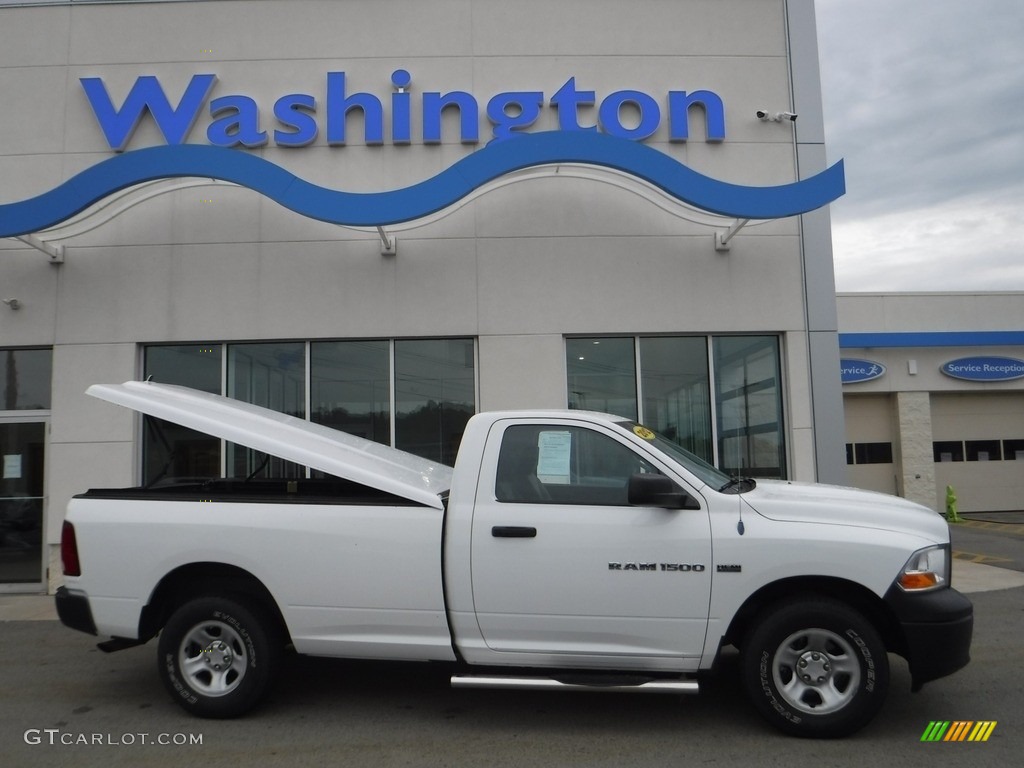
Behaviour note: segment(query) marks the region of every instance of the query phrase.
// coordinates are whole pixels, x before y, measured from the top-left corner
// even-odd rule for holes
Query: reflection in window
[[[232,344],[228,349],[227,372],[227,393],[230,397],[300,418],[305,417],[305,344],[300,342]],[[227,447],[227,472],[229,477],[301,477],[305,475],[305,468],[288,461],[229,443]]]
[[[784,478],[786,474],[778,337],[772,336],[733,336],[713,337],[717,437],[712,426],[711,376],[708,369],[708,337],[707,336],[566,338],[566,351],[568,403],[570,408],[603,411],[643,423],[676,444],[728,473],[760,477]]]
[[[221,367],[222,347],[218,344],[192,344],[186,345],[151,346],[146,348],[144,368],[146,377],[157,383],[179,385],[215,394],[221,394]]]
[[[517,425],[507,428],[503,435],[496,473],[495,497],[498,501],[512,503],[538,503],[628,506],[628,483],[633,474],[658,472],[656,468],[628,447],[608,436],[589,429],[558,425]]]
[[[424,339],[420,340],[396,340],[394,344],[395,414],[395,447],[447,465],[453,465],[466,424],[475,411],[476,400],[475,388],[474,344],[472,339]]]
[[[143,430],[143,485],[151,485],[165,478],[216,477],[221,474],[220,462],[221,458],[220,439],[167,421],[145,416]],[[147,346],[144,359],[144,376],[158,383],[180,385],[216,394],[221,393],[222,348],[219,344]]]
[[[387,445],[391,443],[390,415],[390,343],[386,340],[317,342],[311,345],[311,421]]]
[[[578,338],[566,340],[566,351],[569,407],[573,409],[597,411],[615,414],[632,421],[638,420],[636,364],[633,338],[611,338]]]
[[[933,443],[934,460],[936,463],[947,462],[960,462],[964,461],[963,444],[961,441],[937,441]]]
[[[707,343],[705,337],[650,337],[640,339],[641,392],[643,396],[643,424],[708,462],[713,461]]]
[[[42,579],[42,550],[46,424],[42,422],[0,423],[0,460],[4,464],[0,473],[0,583],[39,583]]]
[[[230,397],[307,419],[362,437],[452,465],[467,421],[476,408],[475,341],[464,338],[396,341],[385,340],[317,342],[287,342],[151,346],[145,349],[144,374],[161,383],[177,384],[215,393],[225,392]],[[147,417],[144,430],[144,484],[165,478],[212,477],[221,475],[221,440]],[[229,444],[225,458],[228,477],[302,477],[307,469]],[[309,356],[309,393],[306,378],[307,348]],[[397,424],[394,435],[391,425],[393,417]]]
[[[715,378],[719,450],[719,468],[731,474],[773,478],[785,478],[785,458],[778,342],[777,337],[755,336],[714,337]]]
[[[999,440],[968,440],[965,445],[966,461],[1002,461],[1001,445]]]
[[[48,410],[51,406],[52,351],[48,349],[0,349],[0,390],[2,394],[0,401],[0,410]]]
[[[889,464],[893,463],[892,442],[879,442],[875,443],[856,443],[856,464],[860,465],[873,464]]]

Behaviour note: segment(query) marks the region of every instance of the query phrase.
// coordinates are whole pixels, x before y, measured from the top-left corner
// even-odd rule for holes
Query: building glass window
[[[892,442],[878,442],[876,443],[857,443],[855,446],[856,465],[877,464],[889,464],[893,463]]]
[[[703,337],[647,337],[639,340],[643,413],[643,423],[660,434],[708,462],[713,461],[713,443],[711,425],[710,384],[708,370],[707,340]]]
[[[963,441],[938,441],[933,443],[934,460],[936,463],[947,462],[961,462],[964,460]]]
[[[1003,440],[1003,453],[1004,459],[1009,461],[1014,460],[1024,461],[1024,439],[1016,439],[1012,440]]]
[[[708,337],[634,337],[572,338],[566,340],[567,396],[569,408],[604,411],[644,423],[679,445],[729,473],[777,478],[786,477],[785,446],[782,416],[782,397],[778,338],[773,336],[727,336],[710,338],[714,352],[714,371],[709,374]],[[711,397],[711,380],[715,380],[715,401]]]
[[[26,421],[0,421],[0,459],[2,466],[0,473],[0,584],[35,584],[42,581],[43,567],[43,516],[45,496],[45,483],[46,421]]]
[[[220,440],[205,434],[167,421],[145,416],[143,422],[143,485],[151,485],[166,477],[214,477],[220,475]],[[181,385],[216,394],[221,393],[222,348],[219,344],[147,346],[144,356],[144,376],[158,383]]]
[[[52,351],[48,348],[43,349],[0,349],[0,386],[3,396],[0,402],[0,410],[50,410],[51,404]]]
[[[968,440],[965,444],[966,461],[998,461],[1002,460],[1001,444],[999,440]]]
[[[575,338],[566,340],[569,407],[573,409],[598,411],[615,414],[632,421],[639,421],[637,393],[635,343],[633,337],[611,338]]]
[[[45,571],[44,513],[46,490],[46,464],[48,417],[51,406],[52,349],[46,348],[0,348],[0,591],[32,589],[43,582]]]
[[[448,339],[254,343],[150,346],[144,350],[144,375],[162,383],[178,384],[217,393],[325,425],[448,464],[453,464],[466,423],[476,408],[475,341],[467,338]],[[307,468],[228,443],[222,457],[220,439],[147,417],[143,437],[143,483],[149,485],[165,478],[202,477],[302,477],[308,472]]]
[[[311,421],[387,445],[391,443],[390,343],[386,340],[317,342],[311,344]]]
[[[227,395],[235,399],[267,408],[299,418],[305,418],[305,344],[300,342],[229,344],[227,359]],[[246,448],[228,442],[226,456],[227,477],[262,477],[289,478],[305,476],[305,469],[293,463]]]
[[[474,344],[472,339],[421,339],[417,340],[395,340],[394,346],[395,414],[395,447],[444,464],[453,465],[466,424],[476,410]]]
[[[785,479],[785,449],[782,416],[782,395],[778,341],[777,337],[757,336],[734,336],[713,338],[719,455],[719,468],[730,474]]]

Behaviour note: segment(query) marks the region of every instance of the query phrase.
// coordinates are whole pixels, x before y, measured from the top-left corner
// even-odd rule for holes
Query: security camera
[[[758,119],[765,121],[781,122],[783,120],[796,121],[797,117],[797,114],[790,112],[770,112],[766,110],[760,109],[755,112]]]

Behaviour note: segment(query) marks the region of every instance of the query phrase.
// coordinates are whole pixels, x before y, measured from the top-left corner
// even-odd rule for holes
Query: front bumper
[[[93,635],[98,633],[92,615],[88,598],[84,593],[70,591],[64,586],[60,586],[55,593],[55,600],[57,613],[60,620],[67,627]]]
[[[952,588],[923,593],[908,593],[894,585],[884,599],[892,610],[902,631],[904,642],[903,654],[908,662],[912,679],[912,690],[917,691],[927,682],[949,675],[965,666],[970,660],[970,647],[973,631],[973,606],[969,599]]]

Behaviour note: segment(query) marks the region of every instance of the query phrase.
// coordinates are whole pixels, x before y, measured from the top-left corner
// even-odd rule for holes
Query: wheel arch
[[[163,577],[153,591],[147,604],[140,613],[139,638],[144,641],[152,638],[158,633],[177,608],[190,600],[207,595],[231,596],[265,610],[287,636],[289,630],[275,599],[267,588],[255,575],[240,567],[218,562],[196,562],[180,566]]]
[[[889,651],[905,657],[906,652],[905,641],[898,620],[884,600],[866,587],[855,582],[834,577],[814,576],[801,576],[784,579],[765,585],[749,596],[734,616],[723,639],[723,643],[739,647],[761,613],[773,604],[788,603],[817,598],[831,598],[846,605],[862,614],[875,628]]]

